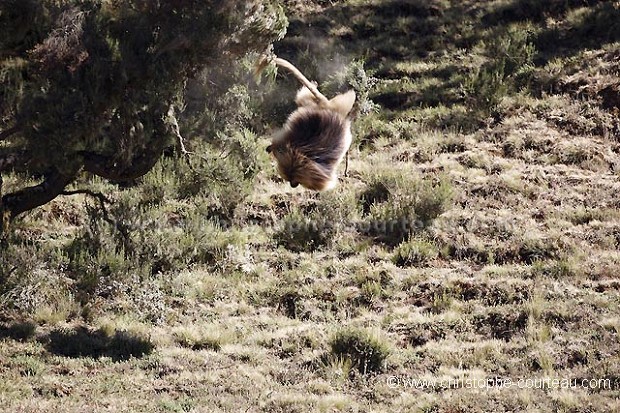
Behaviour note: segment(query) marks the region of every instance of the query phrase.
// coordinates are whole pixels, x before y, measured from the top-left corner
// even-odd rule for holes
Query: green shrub
[[[362,60],[352,60],[344,70],[335,71],[333,75],[322,85],[323,90],[330,96],[334,95],[343,90],[352,88],[356,93],[356,107],[358,112],[363,116],[378,110],[378,105],[373,102],[369,97],[370,93],[377,84],[378,79],[372,76],[365,68],[365,62]]]
[[[356,298],[359,302],[365,305],[371,305],[390,296],[392,289],[392,278],[389,272],[385,270],[370,270],[357,272],[354,278],[355,284],[360,288],[360,296]]]
[[[327,220],[321,218],[317,219],[313,219],[305,216],[298,211],[294,211],[283,218],[280,223],[279,227],[274,234],[274,238],[278,245],[281,245],[290,250],[296,252],[311,252],[328,243],[330,234],[332,233],[333,229]]]
[[[373,144],[381,139],[386,139],[392,142],[400,138],[402,133],[394,126],[394,123],[380,120],[373,117],[359,119],[353,126],[355,133],[355,141],[361,149],[372,146]]]
[[[479,112],[484,115],[494,110],[505,96],[526,85],[533,72],[533,61],[536,52],[535,47],[531,40],[532,30],[529,26],[513,25],[506,29],[504,33],[492,37],[488,44],[483,43],[484,53],[488,58],[487,62],[473,72],[465,84],[465,93],[470,101],[470,108],[475,112]]]
[[[452,198],[452,187],[445,179],[441,179],[436,182],[430,179],[417,179],[410,180],[398,174],[387,173],[373,178],[367,191],[362,194],[362,203],[369,212],[367,217],[362,226],[362,232],[372,236],[378,240],[392,246],[396,246],[411,235],[422,230],[430,225],[435,218],[445,212]],[[368,206],[369,200],[373,203]]]
[[[417,239],[411,239],[400,244],[395,251],[392,260],[395,264],[402,267],[419,265],[423,265],[437,258],[439,254],[437,247],[432,243],[425,240]]]
[[[366,214],[370,212],[372,205],[381,203],[387,201],[391,192],[384,182],[378,180],[369,183],[367,187],[361,194],[359,197],[362,207],[362,211]]]
[[[62,269],[67,260],[57,258],[57,251],[45,249],[39,251],[31,245],[29,248],[19,249],[17,254],[13,255],[17,250],[9,249],[6,259],[10,262],[6,278],[0,278],[0,308],[9,311],[16,311],[22,316],[27,316],[35,322],[43,322],[41,323],[64,321],[76,316],[79,311],[75,299],[73,282],[63,273]],[[30,260],[21,260],[20,253],[31,253]],[[32,267],[17,268],[21,261]]]
[[[178,159],[171,163],[166,173],[174,177],[175,181],[176,191],[174,198],[182,200],[198,198],[204,207],[202,211],[205,217],[228,222],[234,218],[235,208],[243,202],[252,191],[256,175],[264,165],[261,156],[264,152],[255,134],[246,128],[229,134],[219,133],[217,141],[213,142],[196,144],[193,149],[197,155],[190,155],[189,159]],[[159,183],[164,180],[158,179]]]
[[[531,268],[533,276],[549,277],[555,279],[564,279],[572,277],[578,274],[578,266],[575,261],[564,258],[561,259],[545,261],[534,261]]]
[[[355,231],[354,223],[358,213],[356,200],[353,193],[340,189],[322,193],[309,200],[308,204],[286,215],[281,221],[273,236],[277,244],[296,252],[304,251],[309,252],[337,241],[339,236],[344,234],[348,231]]]
[[[45,372],[46,368],[45,363],[39,358],[35,356],[31,355],[18,355],[11,360],[12,367],[16,369],[21,376],[30,377],[38,376]]]
[[[186,329],[182,329],[175,332],[175,341],[183,347],[198,351],[201,350],[207,350],[220,351],[222,346],[222,342],[221,338],[215,335],[211,335],[195,331],[188,328]]]
[[[390,353],[390,347],[388,343],[364,330],[356,329],[343,329],[336,333],[329,343],[331,356],[337,359],[341,359],[350,360],[352,364],[360,373],[365,374],[379,372],[385,370],[385,362]]]

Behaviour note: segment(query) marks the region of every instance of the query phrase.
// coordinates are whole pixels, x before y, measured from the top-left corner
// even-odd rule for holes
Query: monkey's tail
[[[322,94],[320,92],[315,85],[306,78],[294,65],[287,61],[281,58],[276,57],[274,61],[276,65],[284,68],[290,71],[300,82],[304,86],[319,100],[319,105],[322,107],[329,107],[329,100]]]

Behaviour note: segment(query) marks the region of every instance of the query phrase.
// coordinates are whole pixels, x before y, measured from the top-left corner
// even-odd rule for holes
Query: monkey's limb
[[[315,85],[306,78],[294,65],[287,61],[281,58],[276,57],[274,60],[275,64],[288,70],[307,88],[308,88],[313,95],[319,100],[319,105],[324,108],[329,107],[329,100],[322,94],[320,92]]]

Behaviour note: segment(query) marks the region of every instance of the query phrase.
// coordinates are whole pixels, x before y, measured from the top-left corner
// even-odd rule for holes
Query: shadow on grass
[[[445,43],[453,40],[443,29],[442,23],[446,7],[438,0],[427,1],[423,0],[390,0],[375,4],[338,4],[316,13],[311,13],[301,18],[291,17],[287,37],[276,45],[276,53],[288,57],[306,49],[311,55],[340,54],[346,55],[365,56],[365,60],[372,66],[379,64],[383,58],[388,57],[400,60],[415,57],[423,57],[433,50],[439,50],[445,48]],[[347,29],[335,35],[331,30],[345,25]]]
[[[561,23],[542,30],[533,40],[539,55],[535,63],[542,65],[556,57],[565,57],[572,56],[585,49],[592,48],[598,48],[602,45],[620,40],[620,9],[613,2],[602,0],[551,0],[544,2],[536,0],[516,0],[484,15],[481,20],[486,27],[498,27],[513,23],[523,22],[527,21],[542,24],[549,18],[553,18]],[[571,11],[577,11],[584,7],[582,19],[574,24],[567,24],[567,17]]]
[[[599,48],[605,44],[612,43],[620,40],[620,8],[610,2],[593,7],[590,13],[584,16],[580,23],[573,26],[548,28],[539,34],[535,40],[535,44],[543,63],[553,58],[573,56],[583,50],[590,48]]]
[[[534,0],[515,0],[488,13],[482,17],[483,24],[488,27],[503,24],[528,21],[537,22],[542,22],[551,17],[556,19],[564,17],[573,9],[584,7],[591,7],[606,0],[550,0],[546,1]]]
[[[9,324],[0,324],[0,340],[5,339],[12,339],[18,341],[26,341],[34,337],[36,333],[36,324],[28,321],[17,321]]]
[[[46,349],[54,354],[73,358],[86,357],[98,358],[101,357],[109,357],[116,361],[120,361],[127,360],[133,357],[141,357],[150,354],[154,348],[154,344],[148,339],[126,331],[116,331],[113,335],[109,335],[105,332],[101,330],[91,330],[85,327],[80,327],[73,329],[60,329],[52,331],[47,338]]]
[[[430,57],[443,56],[446,52],[470,48],[477,44],[484,34],[470,30],[484,7],[472,0],[462,2],[444,2],[440,0],[386,0],[378,2],[337,3],[318,12],[307,13],[300,16],[291,16],[287,36],[274,46],[277,54],[298,64],[309,78],[319,80],[339,70],[339,64],[348,60],[363,58],[365,66],[380,79],[396,79],[412,77],[417,81],[431,76],[444,80],[414,91],[382,91],[369,97],[388,111],[422,107],[450,106],[463,103],[460,86],[463,81],[462,76],[453,77],[460,71],[468,73],[459,63],[418,73],[404,72],[394,64],[400,62],[421,62]]]

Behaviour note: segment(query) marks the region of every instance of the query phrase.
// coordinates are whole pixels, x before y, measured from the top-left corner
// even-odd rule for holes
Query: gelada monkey
[[[352,90],[328,100],[298,69],[289,62],[280,58],[274,58],[274,64],[288,70],[304,85],[297,93],[295,101],[298,107],[288,118],[281,130],[276,133],[267,149],[276,161],[279,174],[294,188],[301,184],[305,188],[320,191],[332,189],[338,183],[337,168],[344,158],[351,144],[351,122],[348,118],[355,101],[355,92]]]

